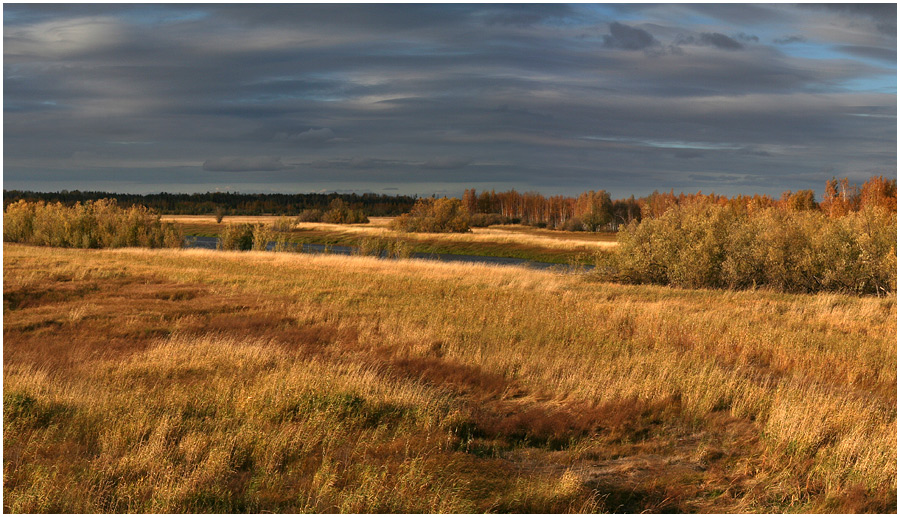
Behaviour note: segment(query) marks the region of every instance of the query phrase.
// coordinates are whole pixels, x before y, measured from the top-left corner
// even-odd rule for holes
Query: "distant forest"
[[[547,197],[537,192],[518,192],[514,189],[505,192],[466,190],[459,202],[469,215],[471,226],[516,223],[548,228],[575,231],[616,231],[620,225],[648,218],[659,218],[671,207],[699,201],[730,207],[749,214],[769,207],[790,211],[821,211],[832,217],[840,217],[868,206],[880,206],[896,212],[897,194],[897,180],[875,175],[861,185],[851,185],[846,178],[827,180],[822,201],[817,203],[813,190],[787,191],[779,198],[758,194],[729,197],[715,194],[661,192],[655,191],[646,197],[613,200],[605,190],[587,191],[576,197],[558,195]],[[53,193],[4,190],[4,207],[18,200],[60,202],[66,206],[107,198],[115,198],[122,208],[141,204],[162,214],[213,214],[219,212],[229,215],[297,215],[306,210],[327,210],[339,198],[345,207],[368,216],[397,216],[411,211],[418,198],[404,195],[316,193],[304,194],[241,194],[237,193],[173,194],[166,193],[142,195],[99,192],[64,191]]]
[[[119,206],[125,208],[137,205],[143,205],[161,214],[175,214],[196,215],[213,214],[222,209],[226,215],[296,215],[307,209],[327,210],[334,199],[340,199],[353,210],[361,210],[368,216],[395,216],[410,211],[417,198],[413,196],[366,193],[362,194],[317,193],[299,194],[245,194],[225,192],[213,192],[189,194],[162,193],[156,194],[125,194],[94,191],[63,191],[51,193],[11,190],[4,190],[4,209],[10,204],[22,199],[29,201],[59,202],[66,206],[108,198],[117,200]]]

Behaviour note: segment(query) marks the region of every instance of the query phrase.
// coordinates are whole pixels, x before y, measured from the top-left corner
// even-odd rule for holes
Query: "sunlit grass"
[[[7,511],[145,512],[224,511],[458,512],[687,511],[742,512],[895,511],[896,505],[896,298],[782,294],[763,290],[737,292],[604,284],[583,275],[567,275],[516,268],[353,257],[191,250],[65,250],[4,245],[4,501]]]

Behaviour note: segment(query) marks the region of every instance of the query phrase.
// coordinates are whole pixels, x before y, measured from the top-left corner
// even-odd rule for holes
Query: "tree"
[[[595,191],[591,190],[580,195],[576,201],[575,217],[580,218],[585,227],[589,231],[598,231],[612,220],[612,202],[609,194],[604,190]]]
[[[391,229],[408,232],[443,233],[463,233],[469,231],[469,213],[463,206],[461,200],[453,198],[424,198],[417,201],[410,213],[402,215],[391,222]]]
[[[467,210],[471,214],[475,214],[477,210],[478,206],[478,201],[476,195],[476,191],[473,187],[473,189],[465,189],[462,200],[463,205]]]
[[[782,194],[781,204],[784,208],[790,211],[805,211],[814,210],[819,207],[815,200],[815,195],[813,190],[801,190],[794,193],[787,191]]]

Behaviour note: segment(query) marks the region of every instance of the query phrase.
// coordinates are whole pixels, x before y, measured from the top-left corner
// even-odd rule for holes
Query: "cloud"
[[[675,42],[676,45],[692,45],[709,46],[725,50],[739,50],[744,48],[742,44],[734,39],[720,33],[701,33],[698,35],[692,35],[678,38]]]
[[[692,159],[704,157],[704,153],[702,151],[694,149],[675,149],[672,153],[674,157],[682,159]]]
[[[564,5],[402,5],[284,4],[260,6],[229,5],[9,5],[4,8],[4,180],[12,189],[58,178],[58,188],[87,189],[103,180],[157,191],[178,184],[205,190],[227,182],[236,188],[336,189],[392,187],[403,193],[461,189],[463,184],[559,193],[601,188],[625,195],[667,186],[691,189],[687,174],[737,170],[751,181],[779,192],[808,187],[828,163],[840,171],[896,170],[896,78],[891,65],[897,42],[879,33],[870,8],[847,13],[763,4]],[[681,33],[694,47],[672,46]],[[580,135],[600,135],[607,140],[586,140]]]
[[[356,169],[373,169],[379,167],[385,162],[382,160],[371,158],[360,158],[356,157],[349,160],[349,167]]]
[[[313,143],[323,143],[335,140],[335,133],[329,128],[312,129],[298,133],[289,134],[282,132],[276,134],[276,139],[290,142]]]
[[[642,29],[628,26],[618,22],[614,22],[609,25],[610,34],[603,36],[604,47],[625,50],[642,50],[659,45],[659,42],[648,32]]]
[[[895,63],[897,59],[897,50],[879,47],[856,45],[845,45],[835,47],[835,49],[844,52],[857,56],[865,58],[883,60],[888,62]]]
[[[205,161],[202,166],[203,170],[213,172],[246,172],[269,171],[278,171],[287,168],[282,162],[280,157],[261,156],[259,157],[228,157],[212,158]]]
[[[512,26],[522,28],[528,28],[551,19],[561,19],[574,14],[571,7],[560,4],[540,4],[506,5],[499,4],[490,7],[485,17],[486,25]]]
[[[467,159],[454,158],[448,157],[444,157],[440,158],[436,158],[426,161],[423,166],[428,169],[446,170],[463,168],[468,165],[471,161]]]
[[[846,3],[836,4],[799,4],[800,7],[811,9],[821,9],[839,14],[845,17],[849,16],[861,18],[866,18],[873,22],[877,30],[882,34],[896,38],[897,32],[896,22],[897,16],[897,3]]]
[[[774,39],[773,42],[780,45],[795,43],[801,43],[806,42],[806,38],[802,36],[798,35],[788,35],[790,36],[785,36],[781,38]]]

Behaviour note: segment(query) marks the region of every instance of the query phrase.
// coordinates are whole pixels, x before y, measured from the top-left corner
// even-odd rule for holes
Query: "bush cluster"
[[[509,218],[497,213],[475,213],[470,215],[469,224],[470,227],[487,227],[492,225],[513,224]]]
[[[305,209],[297,216],[296,221],[297,223],[308,222],[321,222],[323,214],[323,211],[318,209]]]
[[[417,201],[410,213],[404,214],[391,221],[390,227],[395,230],[406,232],[445,233],[464,233],[470,231],[470,214],[459,199],[451,198],[436,199],[432,198],[422,198]]]
[[[184,237],[173,223],[161,223],[160,216],[145,207],[137,205],[125,209],[119,207],[114,199],[94,200],[68,207],[60,203],[30,202],[21,200],[9,205],[4,212],[4,241],[49,246],[83,248],[115,248],[122,247],[177,248],[183,246]]]
[[[269,242],[275,240],[280,234],[273,225],[242,223],[244,224],[227,224],[224,229],[220,232],[217,245],[217,249],[222,250],[240,250],[244,251],[248,250],[265,251]],[[281,247],[285,247],[283,242]]]
[[[388,238],[383,238],[373,237],[360,240],[356,249],[355,254],[363,256],[371,256],[391,258],[410,258],[412,254],[412,247],[407,241],[397,238],[392,239]]]
[[[302,211],[295,220],[298,222],[320,222],[334,224],[364,224],[369,222],[368,218],[362,210],[354,210],[347,204],[343,200],[338,198],[332,201],[327,211],[323,211],[318,209],[307,209]]]
[[[788,292],[840,291],[862,294],[883,294],[896,291],[896,214],[879,207],[872,207],[835,219],[816,211],[787,211],[770,208],[749,216],[730,208],[709,203],[698,202],[672,207],[660,217],[631,223],[619,231],[619,245],[615,251],[599,257],[597,270],[604,279],[633,283],[656,283],[691,288],[728,288],[737,289],[765,286]]]

